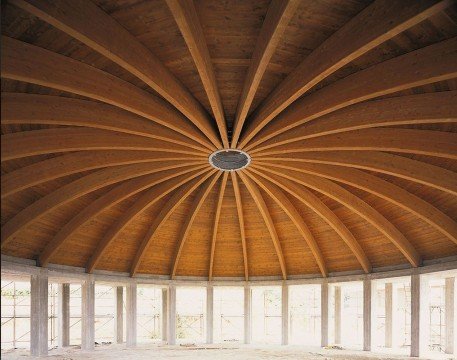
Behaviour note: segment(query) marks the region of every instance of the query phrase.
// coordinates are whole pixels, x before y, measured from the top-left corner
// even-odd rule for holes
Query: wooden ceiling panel
[[[205,279],[232,278],[236,279],[323,277],[346,271],[366,273],[394,266],[421,266],[423,261],[457,256],[457,115],[454,103],[457,92],[457,4],[450,0],[407,0],[399,2],[360,0],[193,0],[186,2],[171,0],[98,0],[77,4],[69,0],[9,0],[2,3],[2,40],[2,164],[2,254],[38,260],[40,267],[52,263],[83,267],[88,271],[105,270],[179,278],[189,276]],[[244,170],[244,154],[220,152],[217,156],[228,161],[216,170],[208,160],[214,149],[246,150],[251,159]]]

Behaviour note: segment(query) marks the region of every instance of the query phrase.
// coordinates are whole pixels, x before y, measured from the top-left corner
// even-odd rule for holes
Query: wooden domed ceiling
[[[420,266],[423,261],[457,255],[457,3],[452,1],[416,0],[391,1],[333,0],[294,1],[278,0],[152,0],[8,0],[2,2],[1,76],[2,80],[2,254],[38,260],[41,266],[53,263],[84,267],[89,271],[106,270],[155,275],[252,278],[260,276],[322,276],[341,271],[365,271],[395,265]],[[242,150],[249,156],[221,152],[218,164],[247,165],[239,171],[222,171],[212,167],[207,159],[216,149]]]

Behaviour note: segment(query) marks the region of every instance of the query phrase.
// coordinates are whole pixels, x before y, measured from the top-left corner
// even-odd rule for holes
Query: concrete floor
[[[171,346],[152,344],[142,344],[133,349],[129,349],[122,345],[106,345],[96,346],[95,352],[83,352],[77,347],[51,350],[45,359],[78,360],[88,359],[101,360],[118,360],[149,359],[160,360],[171,359],[188,360],[192,359],[205,360],[251,360],[258,359],[263,360],[267,359],[284,360],[340,360],[347,359],[370,360],[390,360],[413,359],[406,357],[384,354],[376,354],[359,351],[341,350],[329,350],[318,348],[308,348],[296,346],[259,346],[231,345],[185,346]],[[17,350],[13,351],[2,351],[2,359],[16,360],[30,358],[27,351]],[[452,359],[452,356],[440,356],[439,359]]]

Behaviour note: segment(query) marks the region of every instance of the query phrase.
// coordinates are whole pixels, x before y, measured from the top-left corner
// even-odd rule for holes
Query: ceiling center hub
[[[248,166],[251,161],[251,157],[245,152],[240,150],[234,149],[224,149],[213,152],[209,157],[209,163],[215,168],[224,171],[230,171],[239,170],[244,168]]]

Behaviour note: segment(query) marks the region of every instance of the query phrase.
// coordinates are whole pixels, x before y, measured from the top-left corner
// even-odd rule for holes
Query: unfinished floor
[[[113,359],[119,360],[144,359],[164,360],[169,359],[179,359],[183,360],[194,359],[223,360],[227,359],[234,360],[268,359],[285,360],[293,359],[308,360],[358,359],[363,360],[393,360],[414,359],[409,357],[386,354],[368,353],[360,351],[346,350],[329,350],[316,347],[280,346],[226,345],[205,345],[173,346],[153,344],[142,344],[135,348],[130,348],[120,345],[104,345],[96,346],[94,352],[87,352],[81,351],[79,346],[62,349],[50,350],[48,357],[39,357],[38,359],[57,359],[67,360],[92,359],[96,360]],[[28,351],[2,351],[2,359],[15,360],[29,358]],[[439,359],[453,359],[452,355],[443,355]]]

